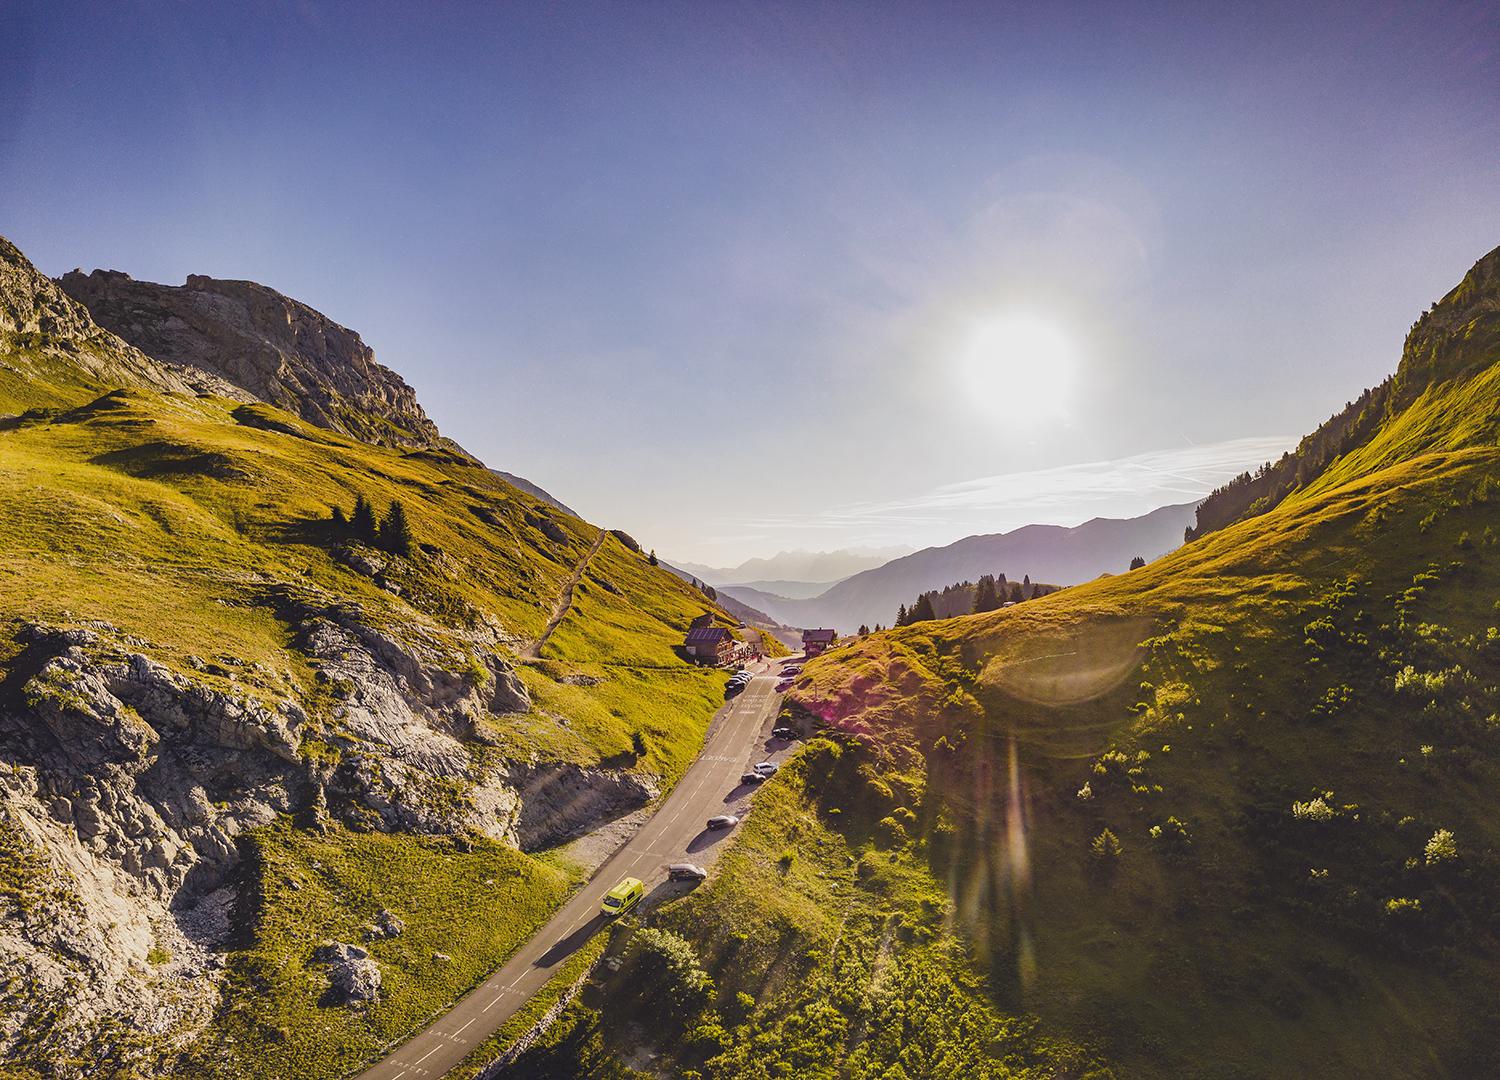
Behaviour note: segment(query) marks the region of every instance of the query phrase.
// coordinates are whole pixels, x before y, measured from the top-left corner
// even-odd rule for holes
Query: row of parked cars
[[[607,893],[600,908],[606,917],[618,916],[633,908],[645,896],[644,884],[640,879],[628,876]],[[707,870],[699,864],[685,863],[670,864],[667,877],[671,880],[701,881],[707,877]],[[772,761],[761,761],[740,777],[741,784],[760,784],[776,774],[780,767]],[[740,823],[741,818],[733,814],[722,814],[709,818],[705,825],[710,830],[732,829]],[[741,670],[732,677],[726,689],[726,696],[732,696],[744,688],[754,676],[747,670]],[[772,730],[771,739],[789,741],[799,737],[795,728],[779,725]],[[781,671],[784,684],[777,689],[784,689],[801,669],[797,666]]]

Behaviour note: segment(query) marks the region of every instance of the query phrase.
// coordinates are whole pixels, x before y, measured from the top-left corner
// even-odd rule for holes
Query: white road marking
[[[455,1037],[458,1035],[469,1026],[474,1023],[474,1018],[472,1018],[452,1033]]]
[[[419,1064],[435,1053],[438,1047],[434,1047],[421,1057],[416,1060],[415,1064]]]

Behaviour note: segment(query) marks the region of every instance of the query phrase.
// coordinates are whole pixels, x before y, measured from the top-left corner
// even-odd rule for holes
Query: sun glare
[[[1066,413],[1077,370],[1077,344],[1057,322],[1033,313],[1013,312],[996,314],[972,326],[962,348],[959,363],[962,378],[976,405],[986,410],[1004,410],[1006,415],[1059,416]]]

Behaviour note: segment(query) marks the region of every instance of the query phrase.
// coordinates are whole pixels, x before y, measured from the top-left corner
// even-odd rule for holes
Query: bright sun
[[[974,324],[963,343],[959,359],[960,374],[967,389],[975,398],[975,404],[986,411],[1001,410],[1008,416],[1057,417],[1066,413],[1077,371],[1077,344],[1060,325],[1045,317],[1025,312],[998,313]]]

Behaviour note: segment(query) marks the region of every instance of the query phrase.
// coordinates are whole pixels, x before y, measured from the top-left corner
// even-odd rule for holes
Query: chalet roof
[[[692,628],[686,633],[685,645],[714,645],[731,637],[729,631],[721,626],[706,626]]]
[[[804,630],[802,637],[804,642],[813,642],[832,643],[837,635],[834,629],[819,628]]]

